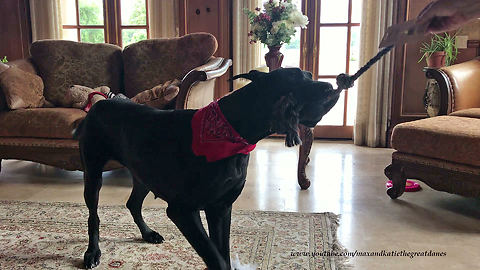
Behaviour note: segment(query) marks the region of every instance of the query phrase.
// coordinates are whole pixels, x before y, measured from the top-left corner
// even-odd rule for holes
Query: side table
[[[439,86],[437,81],[432,75],[432,71],[439,70],[436,68],[431,68],[425,67],[423,70],[427,79],[423,101],[428,117],[434,117],[439,115],[441,100],[441,95]]]
[[[308,189],[311,183],[307,176],[305,171],[306,167],[310,160],[309,156],[313,142],[314,138],[313,137],[313,129],[306,127],[302,125],[299,125],[299,133],[302,143],[302,144],[299,148],[299,157],[297,171],[297,179],[298,183],[302,190]],[[269,72],[268,67],[262,66],[254,69],[263,72]]]

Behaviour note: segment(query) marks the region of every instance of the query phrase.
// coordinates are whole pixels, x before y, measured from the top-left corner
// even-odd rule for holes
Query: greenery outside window
[[[69,40],[96,43],[109,43],[124,47],[135,42],[149,38],[149,30],[147,10],[147,0],[61,0],[62,17],[63,27],[63,35],[64,39]]]

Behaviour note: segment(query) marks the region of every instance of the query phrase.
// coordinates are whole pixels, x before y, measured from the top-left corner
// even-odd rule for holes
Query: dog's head
[[[300,70],[299,68],[283,68],[267,73],[256,71],[250,71],[249,73],[236,75],[231,79],[244,78],[251,80],[253,82],[244,87],[260,92],[256,96],[258,101],[262,103],[271,113],[271,115],[265,115],[268,119],[272,132],[280,134],[286,134],[286,145],[290,147],[296,145],[301,144],[297,126],[300,124],[310,127],[314,127],[322,118],[336,103],[339,97],[340,91],[335,91],[330,83],[314,81],[310,72]]]

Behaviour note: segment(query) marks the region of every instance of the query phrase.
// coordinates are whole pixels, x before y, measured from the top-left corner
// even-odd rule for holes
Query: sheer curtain
[[[371,147],[385,147],[387,144],[387,127],[390,109],[390,101],[392,85],[390,73],[394,55],[390,53],[385,56],[367,72],[359,78],[358,85],[358,93],[356,119],[354,129],[354,143],[357,145],[365,145]],[[393,5],[392,1],[384,0],[364,0],[362,14],[360,56],[359,60],[361,64],[367,63],[379,50],[378,47],[381,39],[387,27],[393,24]]]
[[[179,37],[179,13],[178,0],[149,0],[148,3],[150,38],[160,38]]]
[[[30,2],[31,23],[32,29],[32,41],[40,40],[45,39],[62,39],[63,35],[60,0],[34,0]]]
[[[247,35],[250,28],[248,18],[243,9],[246,8],[253,11],[257,7],[262,7],[262,0],[234,0],[233,3],[233,71],[234,75],[246,73],[255,68],[259,67],[261,64],[260,52],[262,48],[260,43],[249,44],[250,39]],[[234,81],[234,89],[237,89],[243,86],[246,82],[241,79]]]

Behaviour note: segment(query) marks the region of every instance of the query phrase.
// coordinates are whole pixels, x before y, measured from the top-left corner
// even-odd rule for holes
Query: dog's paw
[[[164,238],[158,233],[154,231],[152,231],[142,236],[145,241],[149,243],[153,243],[155,244],[162,243],[164,242]]]
[[[84,255],[84,265],[86,269],[91,269],[99,265],[100,262],[101,252],[98,248],[97,250],[92,250],[94,251],[87,250]]]

